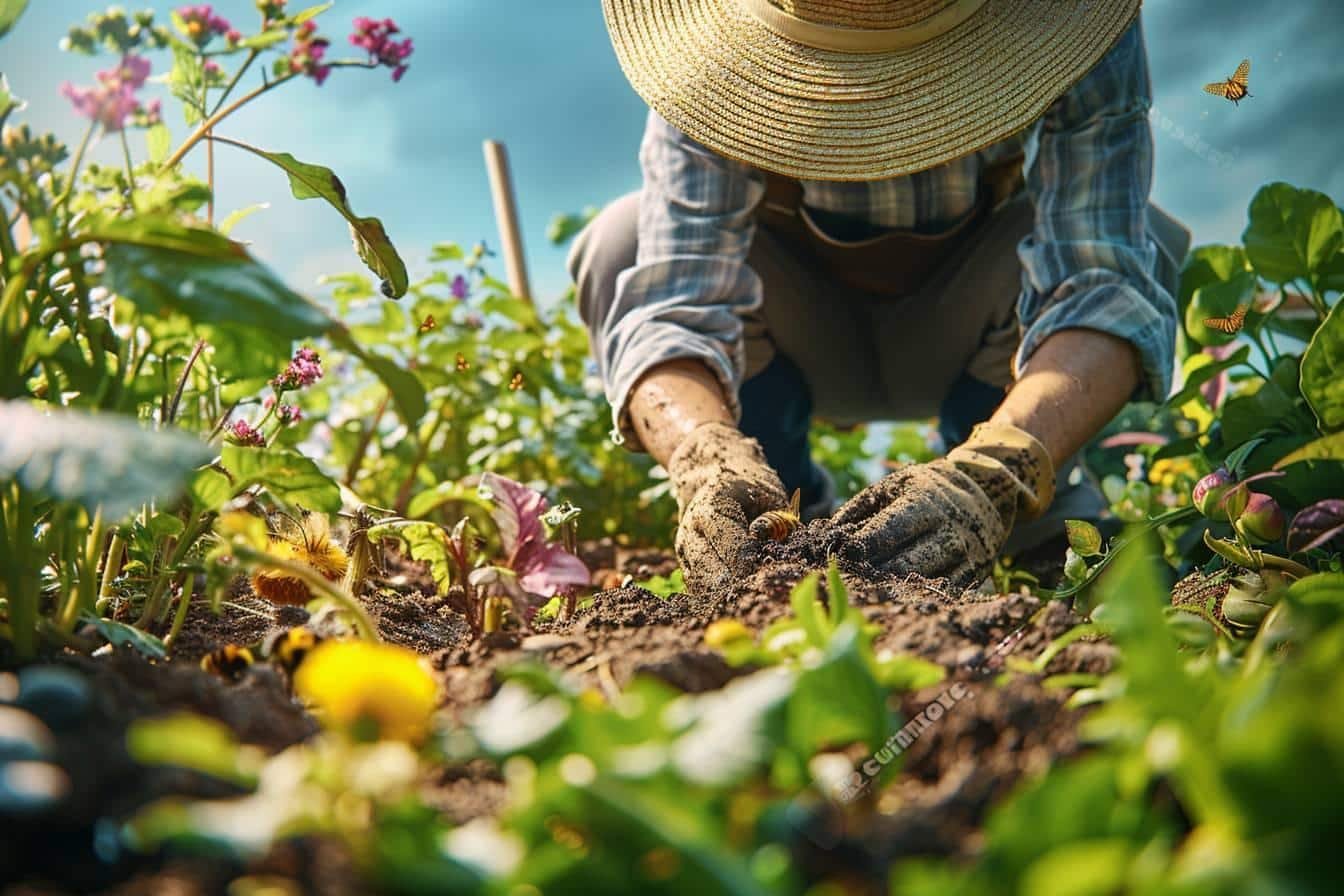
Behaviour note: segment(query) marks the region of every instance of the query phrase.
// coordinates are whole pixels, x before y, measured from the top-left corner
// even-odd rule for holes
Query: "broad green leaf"
[[[1207,319],[1229,316],[1240,307],[1252,302],[1257,281],[1255,275],[1248,272],[1239,272],[1228,279],[1207,284],[1195,290],[1191,301],[1186,307],[1184,320],[1186,333],[1199,344],[1207,346],[1219,346],[1233,341],[1237,338],[1236,334],[1216,329],[1206,323]]]
[[[1048,893],[1054,896],[1102,896],[1124,890],[1130,874],[1130,864],[1139,846],[1126,838],[1114,837],[1105,839],[1083,840],[1059,846],[1041,856],[1026,871],[1023,877],[1020,892],[1027,893]]]
[[[1201,387],[1222,373],[1247,361],[1250,351],[1250,345],[1244,345],[1237,349],[1228,357],[1220,361],[1207,354],[1202,353],[1190,355],[1183,367],[1185,371],[1184,381],[1181,389],[1166,402],[1167,406],[1178,409],[1199,395]]]
[[[0,38],[4,37],[14,26],[28,4],[28,0],[0,0]],[[4,112],[0,111],[0,119]]]
[[[253,50],[263,50],[285,41],[289,35],[289,31],[284,28],[272,28],[255,35],[244,38],[238,42],[238,46]]]
[[[464,254],[462,248],[457,243],[449,242],[443,242],[433,245],[429,259],[430,262],[439,262],[458,261],[464,259]]]
[[[842,747],[860,741],[874,750],[892,733],[893,719],[886,707],[886,695],[862,656],[860,628],[848,621],[832,636],[824,658],[819,664],[801,671],[788,704],[788,733],[790,741],[801,755],[810,757],[824,747]]]
[[[1208,284],[1224,281],[1248,269],[1245,254],[1240,246],[1206,245],[1194,249],[1188,257],[1181,271],[1178,295],[1181,310],[1185,308],[1196,290]]]
[[[290,17],[292,24],[296,26],[301,24],[321,14],[334,6],[334,2],[325,2],[310,6],[302,10]]]
[[[336,513],[342,507],[339,486],[318,468],[314,461],[293,451],[270,448],[252,448],[226,444],[222,450],[221,464],[233,478],[234,494],[254,486],[262,486],[275,498],[311,510],[327,513]]]
[[[166,649],[162,641],[153,635],[123,623],[103,618],[87,610],[80,612],[80,621],[93,627],[107,642],[115,647],[129,646],[143,656],[152,659],[165,659],[167,655]]]
[[[1312,280],[1339,250],[1344,238],[1344,225],[1340,211],[1329,197],[1317,191],[1298,189],[1286,183],[1276,182],[1262,187],[1252,200],[1249,210],[1249,224],[1243,236],[1247,257],[1259,275],[1275,283],[1287,283],[1299,278]]]
[[[118,521],[145,503],[169,500],[181,492],[187,474],[210,458],[211,449],[194,437],[176,430],[152,432],[128,417],[55,409],[48,411],[21,401],[0,402],[0,480],[15,480],[24,488],[53,498],[78,502],[91,511],[101,505],[106,521]]]
[[[1289,453],[1274,464],[1276,470],[1297,462],[1313,460],[1344,460],[1344,431],[1318,438]]]
[[[332,170],[323,166],[304,163],[287,153],[269,152],[232,139],[215,138],[220,141],[244,149],[270,161],[286,172],[289,177],[292,195],[299,200],[319,198],[329,203],[348,221],[357,253],[369,269],[382,280],[381,290],[388,298],[400,298],[409,288],[409,280],[405,265],[387,236],[381,221],[374,217],[358,217],[350,206],[344,186]]]
[[[826,618],[821,611],[817,598],[819,574],[815,572],[809,574],[793,588],[790,599],[794,614],[808,635],[808,640],[815,645],[820,646],[826,644],[830,631]]]
[[[1070,546],[1081,557],[1099,556],[1102,552],[1102,536],[1099,530],[1092,524],[1084,520],[1066,519],[1065,523],[1067,539]]]
[[[1344,302],[1337,302],[1316,332],[1302,357],[1301,368],[1301,390],[1323,430],[1328,432],[1344,428],[1344,309]]]
[[[368,531],[368,536],[372,544],[387,538],[395,538],[405,544],[413,560],[426,563],[440,595],[446,593],[451,581],[452,562],[450,558],[447,534],[441,526],[427,521],[395,521],[371,527]]]

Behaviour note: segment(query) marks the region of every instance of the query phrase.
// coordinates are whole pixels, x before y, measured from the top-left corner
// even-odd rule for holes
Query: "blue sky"
[[[268,95],[220,128],[221,133],[331,167],[339,173],[358,213],[379,215],[415,272],[433,242],[497,242],[480,146],[485,138],[501,139],[510,149],[534,288],[541,297],[556,295],[566,283],[562,251],[547,246],[543,233],[552,214],[602,203],[639,185],[636,153],[645,107],[627,85],[613,57],[596,0],[342,0],[320,20],[340,50],[351,19],[359,15],[393,16],[417,42],[410,72],[398,85],[385,72],[339,71],[320,89],[305,81]],[[1244,226],[1245,207],[1257,185],[1276,178],[1319,189],[1344,202],[1344,168],[1337,160],[1344,129],[1337,116],[1344,74],[1338,63],[1344,20],[1327,0],[1302,0],[1274,5],[1202,0],[1148,0],[1144,15],[1155,94],[1157,163],[1153,198],[1192,227],[1196,242],[1236,240]],[[319,274],[357,269],[343,222],[323,205],[291,200],[283,175],[258,160],[221,146],[218,167],[221,212],[263,201],[272,204],[234,231],[299,288],[312,291]],[[75,143],[82,129],[57,91],[62,81],[88,82],[109,61],[63,54],[56,47],[69,24],[106,5],[82,0],[33,0],[18,28],[0,43],[0,68],[30,107],[18,117]],[[1202,83],[1224,77],[1247,55],[1253,62],[1250,100],[1235,106],[1200,91]],[[250,27],[256,15],[251,0],[219,0],[216,11]],[[186,132],[175,110],[167,118],[179,136]],[[114,145],[97,151],[115,161]],[[156,73],[168,65],[159,55]]]

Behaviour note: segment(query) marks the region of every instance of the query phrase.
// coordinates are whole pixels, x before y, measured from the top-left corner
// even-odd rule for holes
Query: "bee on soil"
[[[299,626],[282,631],[271,643],[267,655],[270,661],[291,676],[309,653],[323,639],[310,628]]]
[[[253,654],[248,648],[229,643],[215,649],[201,659],[200,666],[203,670],[231,682],[238,682],[254,662]]]
[[[768,540],[783,541],[800,526],[800,490],[795,489],[787,509],[766,512],[758,517],[751,523],[749,531],[752,537],[761,541]]]

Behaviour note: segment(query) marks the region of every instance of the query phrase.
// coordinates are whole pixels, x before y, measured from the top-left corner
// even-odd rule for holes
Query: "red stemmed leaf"
[[[1303,509],[1295,515],[1289,527],[1286,544],[1291,553],[1298,553],[1325,546],[1344,535],[1344,499],[1325,499]]]
[[[491,513],[499,531],[505,559],[504,565],[516,573],[521,587],[528,592],[546,597],[553,596],[564,588],[589,585],[592,576],[581,560],[558,545],[547,544],[541,518],[548,506],[544,496],[522,484],[494,473],[484,473],[481,486],[491,493],[493,505]]]

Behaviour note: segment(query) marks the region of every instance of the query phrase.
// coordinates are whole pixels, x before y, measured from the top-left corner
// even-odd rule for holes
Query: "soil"
[[[794,855],[804,871],[832,873],[842,865],[871,882],[897,856],[975,854],[986,809],[1022,780],[1081,750],[1076,731],[1079,712],[1064,707],[1069,691],[1045,689],[1040,678],[1018,674],[1001,677],[1006,656],[1032,657],[1080,620],[1067,607],[1025,594],[1001,595],[955,591],[947,582],[885,575],[857,560],[841,565],[851,601],[880,629],[876,648],[912,653],[941,664],[971,692],[902,754],[902,774],[871,800],[876,811],[860,829],[823,807],[801,822]],[[75,798],[48,822],[24,825],[14,849],[0,848],[0,881],[21,876],[50,883],[2,890],[5,894],[61,892],[124,880],[118,893],[215,893],[241,869],[218,863],[183,863],[164,856],[99,862],[93,848],[97,818],[120,818],[164,793],[217,794],[220,786],[180,773],[138,767],[121,748],[125,727],[135,718],[184,709],[220,718],[243,740],[275,751],[310,735],[316,726],[290,698],[283,676],[260,662],[233,685],[199,671],[198,658],[222,643],[259,644],[296,623],[321,624],[299,608],[274,608],[240,589],[219,618],[194,608],[171,663],[152,664],[127,654],[59,661],[84,673],[98,700],[76,732],[61,732],[61,763],[76,781]],[[434,592],[423,569],[394,556],[364,598],[384,637],[426,655],[442,681],[447,718],[459,723],[498,688],[497,670],[523,659],[538,659],[606,693],[640,675],[652,675],[688,693],[714,690],[750,670],[733,669],[703,643],[704,630],[714,620],[732,616],[757,631],[789,613],[790,589],[839,546],[813,525],[784,542],[759,545],[755,571],[718,595],[658,597],[631,584],[601,591],[571,618],[475,641],[464,618]],[[505,795],[498,773],[488,762],[445,768],[430,784],[425,797],[455,823],[500,811]],[[352,877],[329,872],[348,864],[329,844],[286,844],[248,874],[289,873],[311,883],[324,876],[339,893]],[[666,573],[676,565],[667,554],[629,551],[607,542],[584,546],[596,582]],[[1115,657],[1106,643],[1078,642],[1058,653],[1045,672],[1105,672]],[[902,697],[899,712],[910,719],[945,690],[946,684]],[[82,859],[72,863],[68,844],[78,841]]]

